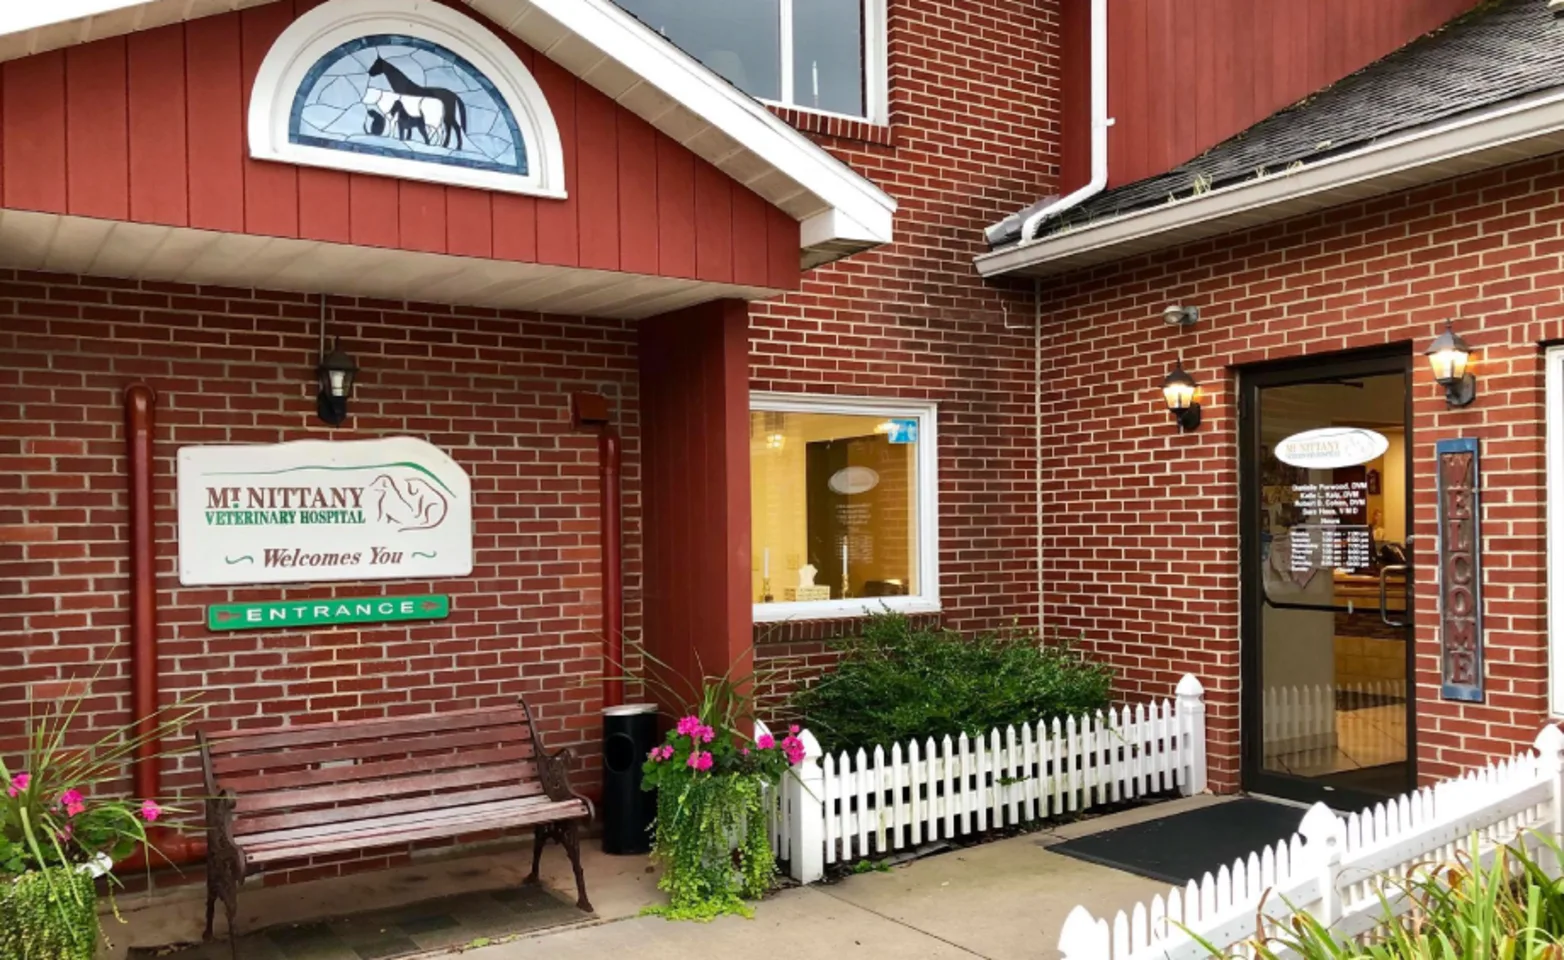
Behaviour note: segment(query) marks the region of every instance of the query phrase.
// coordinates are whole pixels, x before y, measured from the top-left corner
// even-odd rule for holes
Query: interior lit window
[[[885,0],[615,0],[623,8],[751,96],[791,106],[883,122],[885,78]]]
[[[752,593],[757,621],[851,614],[884,609],[913,612],[937,609],[935,412],[931,405],[835,398],[821,399],[764,395],[752,399],[750,429],[752,508]]]

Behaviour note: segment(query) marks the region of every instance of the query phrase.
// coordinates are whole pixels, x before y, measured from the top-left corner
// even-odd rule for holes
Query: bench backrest
[[[524,702],[517,707],[441,713],[415,717],[336,722],[247,731],[198,734],[209,794],[230,790],[237,798],[233,828],[235,836],[542,795],[544,790],[535,761],[536,737],[529,711]]]

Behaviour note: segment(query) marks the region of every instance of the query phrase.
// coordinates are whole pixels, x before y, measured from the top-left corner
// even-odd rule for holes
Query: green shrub
[[[842,641],[842,657],[834,672],[793,698],[792,706],[829,751],[958,734],[984,735],[991,729],[1101,710],[1108,706],[1111,674],[1107,667],[1086,661],[1067,644],[1049,644],[1022,630],[968,638],[953,631],[918,627],[905,617],[887,614],[871,618],[861,637]]]
[[[72,867],[29,872],[14,878],[0,877],[0,956],[12,960],[93,960],[99,940],[99,926],[93,880],[86,872]]]

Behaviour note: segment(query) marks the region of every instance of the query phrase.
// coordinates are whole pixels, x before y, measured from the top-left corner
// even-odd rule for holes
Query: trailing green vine
[[[769,891],[777,868],[769,840],[763,798],[764,779],[754,775],[729,775],[687,780],[682,790],[668,788],[659,795],[654,854],[665,866],[658,886],[669,895],[669,903],[645,911],[671,919],[709,921],[723,915],[753,916],[745,899],[758,899]]]
[[[93,878],[88,872],[72,867],[29,872],[12,879],[0,879],[0,956],[17,960],[94,960],[100,932]]]

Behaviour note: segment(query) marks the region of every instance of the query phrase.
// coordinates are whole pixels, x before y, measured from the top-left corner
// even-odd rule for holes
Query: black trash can
[[[613,855],[645,854],[651,849],[651,827],[655,819],[656,805],[655,793],[641,790],[642,766],[657,740],[658,714],[656,704],[631,704],[604,709],[602,844],[604,852]]]

